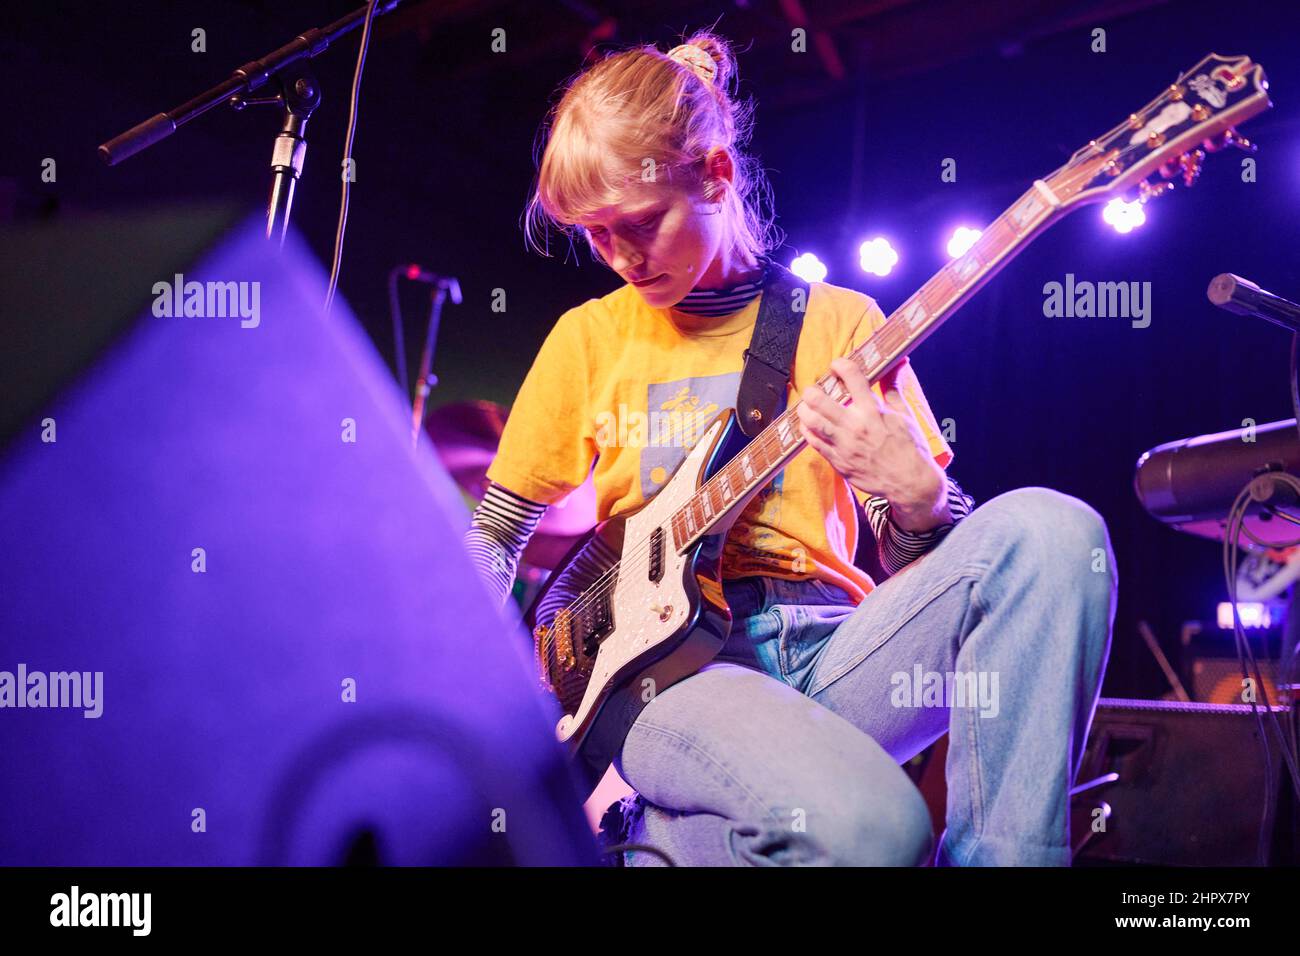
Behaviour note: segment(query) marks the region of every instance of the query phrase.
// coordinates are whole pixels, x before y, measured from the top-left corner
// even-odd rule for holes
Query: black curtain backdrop
[[[829,281],[871,293],[888,313],[947,260],[942,246],[956,224],[983,225],[1090,139],[1108,130],[1208,53],[1249,54],[1269,71],[1275,108],[1242,130],[1259,144],[1256,183],[1242,182],[1240,152],[1212,154],[1199,184],[1149,205],[1147,225],[1126,236],[1114,233],[1091,206],[1052,228],[918,351],[913,360],[936,415],[956,421],[954,474],[980,502],[1019,486],[1044,485],[1084,499],[1107,518],[1119,564],[1120,605],[1104,694],[1157,697],[1166,687],[1136,628],[1145,618],[1173,656],[1182,621],[1209,618],[1224,594],[1218,545],[1170,532],[1143,513],[1131,488],[1138,454],[1164,441],[1290,417],[1285,332],[1211,307],[1204,291],[1212,275],[1231,270],[1290,298],[1300,298],[1296,224],[1300,213],[1300,5],[1295,3],[1172,2],[1112,21],[1088,21],[1088,4],[1073,4],[1079,27],[1046,38],[1002,45],[937,69],[881,83],[867,71],[836,97],[796,108],[765,105],[765,90],[747,82],[746,38],[740,34],[742,91],[759,101],[754,149],[767,167],[787,244],[780,258],[812,250],[830,266]],[[461,67],[490,56],[486,32],[423,36],[413,32],[379,37],[367,61],[355,153],[357,169],[341,288],[390,362],[394,359],[384,278],[392,264],[414,260],[461,279],[466,304],[445,308],[435,369],[441,380],[431,404],[482,398],[509,404],[547,330],[565,309],[611,290],[619,281],[582,250],[545,259],[525,250],[519,221],[532,179],[535,133],[557,84],[581,66],[577,50],[513,69],[508,56],[467,76]],[[63,217],[204,198],[235,199],[252,209],[265,202],[275,110],[219,110],[115,169],[95,158],[96,144],[218,82],[238,65],[350,10],[353,2],[284,3],[216,1],[203,4],[52,4],[7,14],[0,50],[10,103],[0,155],[0,211],[8,221]],[[325,55],[317,66],[326,99],[308,129],[310,146],[294,222],[328,263],[338,203],[338,171],[355,39]],[[1139,330],[1122,318],[1045,318],[1043,286],[1069,274],[1081,280],[1151,282],[1151,324]],[[490,19],[511,37],[525,38],[566,15],[562,5],[498,5]],[[888,236],[903,259],[887,279],[866,276],[856,266],[856,244],[875,235]],[[703,4],[697,22],[649,25],[638,38],[670,46],[684,26],[729,25],[729,4]],[[412,293],[402,301],[411,364],[423,335],[423,303]],[[207,30],[207,53],[190,52],[190,30]],[[1091,53],[1091,29],[1107,30],[1107,53]],[[56,183],[39,179],[45,157],[58,160]],[[939,180],[944,158],[957,161],[956,183]],[[507,312],[492,312],[493,290],[505,290]]]

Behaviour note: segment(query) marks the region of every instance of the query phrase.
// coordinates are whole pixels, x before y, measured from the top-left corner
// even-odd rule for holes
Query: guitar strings
[[[649,540],[640,543],[612,563],[610,567],[593,581],[566,610],[575,617],[606,596],[615,584],[617,576],[625,564],[630,566],[650,551]],[[882,349],[882,355],[891,353],[906,342],[910,336],[895,322],[887,322],[850,356],[861,367],[861,353],[873,344]],[[770,425],[755,441],[763,444],[763,452],[769,453],[775,431]],[[1123,133],[1128,124],[1121,124],[1096,142],[1106,142]],[[697,491],[696,496],[701,492],[708,493],[721,474],[721,470],[717,474],[706,480]],[[816,385],[826,392],[826,385],[837,380],[831,373],[816,379]],[[950,267],[946,266],[910,298],[923,298],[924,290]],[[986,231],[986,235],[1008,218],[1011,207],[996,218]],[[1082,157],[1077,157],[1049,175],[1053,177],[1082,161]],[[789,455],[790,460],[807,447],[807,441],[801,438]],[[670,529],[681,508],[670,516],[666,524]],[[795,410],[797,404],[778,417],[778,422]],[[1120,151],[1121,156],[1137,148],[1132,145]],[[1146,112],[1152,105],[1147,105],[1139,114]]]
[[[606,596],[616,583],[617,576],[626,564],[630,570],[650,549],[649,541],[643,541],[611,564],[609,568],[593,581],[566,610],[572,615],[577,616]],[[861,367],[861,353],[872,345],[881,348],[882,354],[890,354],[905,343],[910,336],[896,322],[887,322],[852,354],[852,359]],[[756,441],[762,443],[762,452],[769,453],[775,431],[770,426]],[[721,471],[702,484],[695,494],[710,493],[721,475]],[[828,374],[817,379],[815,384],[825,392],[827,384],[836,382],[836,376]],[[923,290],[943,274],[943,269],[910,298],[924,300]],[[801,438],[789,455],[790,460],[807,447],[807,441]],[[1009,213],[1007,209],[990,224],[987,232],[1006,220]],[[665,525],[670,528],[681,509],[671,515]],[[795,411],[797,403],[780,416],[777,421]],[[1061,167],[1061,171],[1068,169],[1076,160]],[[1102,140],[1118,134],[1114,131]]]
[[[571,604],[557,612],[551,619],[551,624],[565,612],[576,617],[610,592],[616,583],[618,574],[624,565],[639,561],[643,555],[648,556],[651,546],[646,538],[613,562],[608,569],[597,577]],[[888,320],[869,339],[851,353],[849,357],[862,368],[862,354],[873,344],[878,348],[896,335],[900,338],[880,351],[884,357],[907,343],[910,336],[896,321]],[[754,442],[761,443],[764,454],[770,453],[776,424],[796,410],[800,402],[787,408]],[[1115,138],[1130,130],[1129,122],[1125,120],[1089,145],[1096,144],[1100,154],[1104,154]],[[1054,178],[1080,164],[1089,157],[1082,155],[1089,147],[1085,147],[1045,178]],[[692,497],[697,497],[702,492],[708,493],[713,485],[732,462],[728,462],[723,468],[704,482]],[[996,226],[1006,221],[1011,211],[1018,204],[1019,199],[997,217],[985,230],[985,235],[990,235]],[[906,301],[922,297],[926,289],[951,267],[947,264]],[[1166,98],[1167,90],[1134,114],[1142,118]],[[827,372],[814,383],[825,392],[827,383],[837,383],[837,376]],[[807,439],[800,438],[786,459],[786,463],[807,448]],[[1118,151],[1117,160],[1141,148],[1141,143],[1131,143]],[[685,510],[679,509],[670,515],[665,525],[670,530],[676,517]],[[956,292],[963,287],[959,283]]]

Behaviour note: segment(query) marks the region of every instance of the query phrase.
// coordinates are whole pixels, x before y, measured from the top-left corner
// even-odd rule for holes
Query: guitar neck
[[[1199,144],[1215,150],[1230,145],[1254,149],[1235,132],[1234,126],[1270,107],[1263,69],[1247,57],[1210,54],[1179,76],[1176,82],[1123,122],[1074,153],[1069,162],[1043,180],[1039,180],[987,228],[967,252],[944,267],[897,309],[873,335],[849,355],[873,384],[925,340],[1045,228],[1071,210],[1137,186],[1145,199],[1162,193],[1172,184],[1150,186],[1144,179],[1158,170],[1167,179],[1177,167],[1189,187],[1195,180],[1205,155]],[[675,543],[680,553],[711,532],[745,504],[806,446],[796,417],[797,401],[759,434],[737,456],[712,476],[670,519]],[[852,400],[837,376],[828,371],[815,384],[843,406]]]
[[[1064,213],[1060,199],[1044,181],[1039,180],[987,228],[968,251],[944,267],[886,319],[885,323],[848,357],[860,367],[870,382],[875,383],[927,338],[1036,237]],[[797,400],[712,477],[671,517],[676,549],[684,551],[713,530],[776,476],[807,445],[797,422]],[[851,397],[835,374],[827,371],[815,384],[842,406],[850,403]]]

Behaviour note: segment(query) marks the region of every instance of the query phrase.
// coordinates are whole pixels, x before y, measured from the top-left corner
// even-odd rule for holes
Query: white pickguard
[[[672,543],[670,517],[694,495],[709,455],[725,422],[721,417],[708,428],[669,481],[642,509],[628,519],[624,535],[624,546],[612,602],[615,628],[602,642],[578,712],[561,718],[555,730],[559,741],[566,742],[582,726],[608,689],[610,678],[631,661],[677,633],[685,624],[691,608],[682,582],[691,553],[678,554]],[[665,527],[662,575],[657,583],[649,580],[649,539],[656,527]],[[652,695],[662,688],[635,688],[638,694]]]

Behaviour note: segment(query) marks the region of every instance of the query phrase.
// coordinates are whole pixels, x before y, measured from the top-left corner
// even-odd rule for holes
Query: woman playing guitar
[[[1045,488],[1016,488],[977,507],[945,471],[953,457],[908,362],[873,386],[846,356],[886,321],[874,300],[851,289],[813,282],[791,374],[802,433],[815,452],[800,453],[745,510],[727,540],[722,562],[724,594],[735,620],[724,651],[698,672],[658,692],[637,718],[614,765],[640,796],[626,807],[624,840],[656,848],[624,853],[628,865],[658,865],[665,854],[680,865],[914,865],[932,858],[940,865],[1069,865],[1068,794],[1083,753],[1106,662],[1115,607],[1114,559],[1103,520],[1080,500]],[[465,543],[482,575],[504,604],[523,548],[544,511],[595,473],[599,520],[638,507],[662,487],[716,412],[732,406],[771,261],[771,227],[760,211],[761,171],[742,151],[750,131],[750,110],[731,96],[736,63],[725,40],[705,31],[668,53],[642,46],[607,56],[571,82],[553,111],[528,218],[531,235],[546,222],[578,235],[626,285],[565,312],[548,335],[519,391]],[[899,766],[949,731],[947,827],[936,845],[921,795]],[[863,505],[890,578],[879,586],[853,562],[859,531],[854,496]],[[854,399],[842,406],[812,384],[830,367]]]

